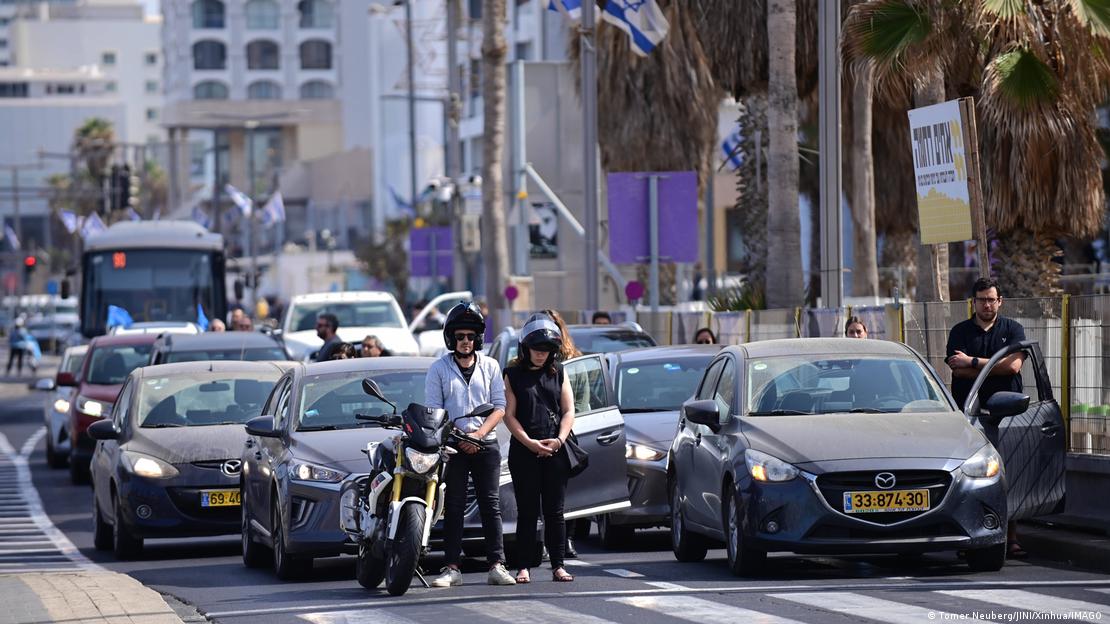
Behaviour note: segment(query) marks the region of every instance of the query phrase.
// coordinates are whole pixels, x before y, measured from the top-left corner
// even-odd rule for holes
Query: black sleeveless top
[[[556,375],[550,375],[544,370],[530,370],[517,366],[507,367],[506,374],[511,388],[516,400],[516,418],[530,438],[537,440],[557,437],[559,431],[558,424],[562,413],[560,402],[564,374],[561,366],[556,365]],[[518,443],[514,437],[512,443]]]

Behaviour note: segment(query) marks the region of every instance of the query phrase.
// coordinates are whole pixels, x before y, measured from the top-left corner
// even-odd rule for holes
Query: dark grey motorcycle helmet
[[[475,353],[483,348],[483,338],[486,326],[485,320],[477,304],[472,301],[461,301],[448,312],[443,331],[446,348],[453,353],[458,345],[453,334],[459,330],[473,330],[477,334],[474,345]]]
[[[542,313],[536,313],[531,316],[522,329],[520,340],[521,353],[532,350],[550,352],[557,357],[562,346],[562,335],[558,326],[551,317]]]

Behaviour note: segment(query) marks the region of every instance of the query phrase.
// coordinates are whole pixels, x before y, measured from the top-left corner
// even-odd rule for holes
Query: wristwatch
[[[974,357],[972,358],[971,367],[974,369],[978,369],[979,361],[978,357]]]

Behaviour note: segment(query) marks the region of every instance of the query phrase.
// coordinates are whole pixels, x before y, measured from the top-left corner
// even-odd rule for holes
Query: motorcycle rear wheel
[[[417,566],[423,533],[426,510],[423,506],[413,503],[405,506],[401,511],[395,539],[388,550],[389,556],[386,572],[386,587],[389,594],[395,596],[403,595],[409,589]]]

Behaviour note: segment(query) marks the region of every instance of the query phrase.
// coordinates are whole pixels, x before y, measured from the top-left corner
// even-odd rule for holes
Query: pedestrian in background
[[[852,316],[847,319],[845,326],[845,337],[852,338],[864,339],[868,338],[868,331],[866,326],[859,316]]]
[[[317,353],[315,361],[326,361],[330,359],[334,350],[338,348],[342,341],[337,335],[339,324],[338,318],[334,314],[328,313],[323,313],[317,316],[316,325],[317,336],[325,342]]]
[[[693,340],[694,344],[717,344],[717,338],[709,327],[703,327],[696,331]]]
[[[599,310],[594,312],[591,319],[591,323],[597,325],[612,325],[612,320],[611,315],[605,311]]]
[[[506,369],[506,426],[512,434],[508,461],[518,508],[517,535],[517,583],[530,583],[529,568],[540,563],[533,558],[537,536],[537,524],[542,508],[545,542],[555,582],[574,581],[564,565],[567,535],[563,510],[570,469],[564,443],[573,426],[575,410],[573,392],[560,363],[564,346],[562,333],[553,318],[542,313],[533,315],[522,329],[517,359]]]
[[[254,330],[254,326],[251,317],[250,317],[244,313],[241,314],[234,320],[232,329],[235,331],[240,331],[249,332]]]
[[[361,357],[376,357],[391,356],[392,354],[389,350],[385,349],[380,339],[373,335],[367,335],[363,340],[361,344]]]
[[[209,322],[208,332],[226,332],[226,325],[222,320],[218,319],[214,319]]]
[[[15,322],[9,337],[9,343],[10,351],[7,365],[6,374],[10,375],[13,363],[17,363],[17,374],[21,376],[25,356],[33,373],[37,368],[37,363],[35,355],[37,348],[37,342],[26,329],[22,318],[17,318]]]
[[[355,349],[350,343],[342,342],[333,350],[329,360],[336,360],[353,359],[357,357]]]

